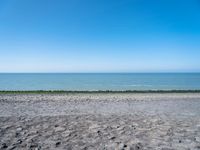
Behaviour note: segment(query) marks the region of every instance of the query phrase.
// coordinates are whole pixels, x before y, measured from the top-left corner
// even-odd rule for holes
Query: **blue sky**
[[[200,72],[200,0],[103,0],[0,0],[0,72]]]

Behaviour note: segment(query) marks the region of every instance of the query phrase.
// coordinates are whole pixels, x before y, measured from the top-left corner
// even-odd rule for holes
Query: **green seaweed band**
[[[20,90],[22,91],[0,91],[0,94],[30,94],[28,93],[33,94],[31,93],[40,94],[58,94],[62,93],[60,94],[69,93],[200,93],[200,90],[130,90],[118,91],[106,90],[90,91],[73,91],[57,90],[34,90],[26,91]]]

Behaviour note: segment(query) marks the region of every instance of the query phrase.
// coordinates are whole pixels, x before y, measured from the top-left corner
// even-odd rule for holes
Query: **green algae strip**
[[[108,90],[102,91],[104,90],[92,91],[73,91],[57,90],[38,90],[22,91],[23,90],[17,91],[18,90],[14,91],[0,91],[0,94],[62,94],[79,93],[85,93],[89,94],[96,93],[200,93],[200,90],[132,90],[116,91]]]

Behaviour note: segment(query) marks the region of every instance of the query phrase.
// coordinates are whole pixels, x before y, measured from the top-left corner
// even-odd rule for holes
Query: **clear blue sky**
[[[200,0],[0,0],[0,72],[200,72]]]

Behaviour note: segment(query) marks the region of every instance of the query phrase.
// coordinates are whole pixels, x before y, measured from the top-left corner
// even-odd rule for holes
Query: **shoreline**
[[[113,94],[118,93],[116,94],[125,93],[157,93],[200,93],[200,90],[0,90],[0,94],[35,94],[63,94],[80,93],[86,94],[101,93],[111,93]]]

